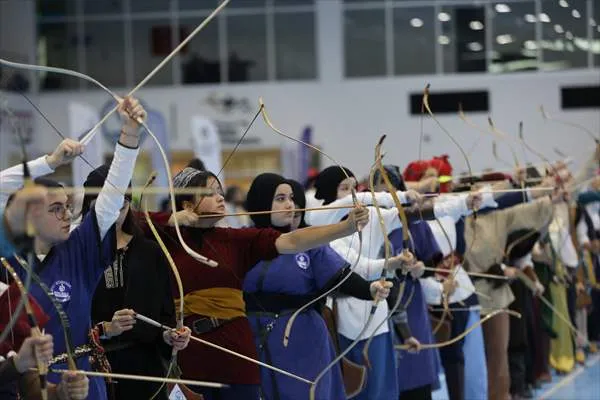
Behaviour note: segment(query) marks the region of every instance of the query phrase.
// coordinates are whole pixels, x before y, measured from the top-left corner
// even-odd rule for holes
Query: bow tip
[[[383,134],[380,138],[378,142],[378,144],[380,147],[383,143],[387,136],[386,134]]]

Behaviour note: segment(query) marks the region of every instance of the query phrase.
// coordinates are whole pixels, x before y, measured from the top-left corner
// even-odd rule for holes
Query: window
[[[120,0],[83,0],[84,12],[86,16],[97,14],[121,15],[123,11],[124,1]]]
[[[76,14],[76,0],[37,0],[37,15],[41,17],[59,17],[72,16]]]
[[[373,9],[371,10],[345,10],[344,16],[345,72],[345,77],[358,77],[381,76],[386,75],[386,52],[385,29],[384,25],[385,21],[385,9]]]
[[[169,11],[171,7],[173,0],[130,0],[130,9],[132,13],[145,12],[152,12]]]
[[[124,29],[124,23],[121,19],[116,21],[86,21],[84,28],[85,33],[83,42],[85,57],[86,73],[105,85],[109,87],[126,87],[125,66],[125,47],[123,39]],[[88,87],[96,89],[95,85],[85,82]]]
[[[219,5],[220,1],[218,0],[179,0],[179,9],[187,11],[209,10],[213,10]],[[235,2],[229,2],[231,3],[226,7],[228,8]]]
[[[592,49],[594,65],[596,67],[600,67],[600,4],[597,2],[593,4],[593,14],[591,19],[587,22],[591,25],[593,34],[592,36],[594,39],[592,45]]]
[[[226,17],[227,35],[227,44],[228,82],[262,81],[267,79],[267,58],[266,35],[266,14],[252,14],[250,15],[235,15]]]
[[[162,61],[174,48],[172,39],[172,28],[170,19],[151,19],[149,20],[134,20],[132,24],[133,60],[134,84],[138,83]],[[168,85],[173,84],[173,60],[164,65],[160,70],[147,84],[149,86]],[[185,53],[183,50],[180,54]]]
[[[492,62],[490,66],[490,72],[510,72],[530,70],[537,70],[539,67],[537,59],[539,49],[536,40],[535,30],[537,18],[534,1],[528,1],[517,3],[509,3],[510,12],[498,12],[498,3],[494,3],[494,8],[490,10],[493,30],[492,35]]]
[[[435,39],[434,18],[434,11],[433,7],[403,7],[393,9],[394,75],[414,75],[431,74],[435,73]]]
[[[53,24],[50,23],[38,25],[38,62],[42,65],[76,70],[80,70],[77,59],[77,42],[78,44],[77,28],[75,23],[61,23]],[[71,89],[79,88],[80,79],[72,77],[62,74],[39,72],[40,88],[44,90]]]
[[[316,61],[314,12],[303,12],[301,13],[275,13],[274,20],[275,55],[276,59],[275,67],[276,71],[275,75],[277,80],[306,79],[316,79]]]
[[[542,12],[538,18],[542,28],[542,39],[540,45],[543,56],[543,69],[550,70],[587,67],[589,44],[587,37],[587,28],[585,21],[589,19],[586,12],[586,0],[571,0],[561,3],[554,1],[543,0],[542,5]]]
[[[183,84],[208,83],[217,83],[221,82],[221,64],[219,48],[219,34],[218,23],[213,23],[207,25],[198,36],[200,36],[197,40],[193,40],[180,52],[182,73],[181,76]],[[181,18],[179,22],[184,38],[206,17],[199,17],[195,18]]]
[[[435,16],[441,27],[441,34],[435,39],[437,44],[441,49],[443,64],[441,69],[445,73],[476,72],[483,72],[487,71],[486,58],[486,37],[485,8],[481,6],[461,5],[441,7],[439,13]]]

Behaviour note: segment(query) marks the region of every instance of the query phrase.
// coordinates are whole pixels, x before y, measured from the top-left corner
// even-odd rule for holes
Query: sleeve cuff
[[[117,143],[118,146],[123,148],[126,149],[135,150],[139,150],[139,145],[136,147],[132,147],[122,144],[119,140]]]

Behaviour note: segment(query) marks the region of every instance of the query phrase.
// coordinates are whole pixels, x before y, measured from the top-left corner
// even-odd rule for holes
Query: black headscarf
[[[396,190],[403,191],[407,191],[406,186],[404,180],[400,171],[399,167],[395,165],[384,165],[384,168],[389,179],[392,184]],[[374,181],[377,182],[381,179],[381,175],[379,170],[377,170],[374,175]]]
[[[85,181],[83,185],[84,189],[89,188],[101,188],[103,187],[109,172],[109,166],[105,164],[101,166],[90,172]],[[96,200],[98,196],[98,193],[85,193],[82,204],[82,208],[81,213],[82,217],[86,215],[89,210],[90,210],[92,201]],[[130,202],[132,198],[130,194],[125,194],[124,198]],[[131,181],[129,184],[129,188],[131,188]]]
[[[253,181],[247,194],[245,208],[248,212],[267,211],[271,210],[274,197],[277,187],[282,184],[290,184],[287,180],[280,175],[272,173],[264,173],[257,176]],[[251,218],[257,228],[266,228],[270,227],[283,232],[289,232],[291,226],[283,227],[276,227],[271,224],[271,214],[262,214],[260,215],[251,215]]]
[[[316,179],[315,184],[316,191],[315,196],[316,199],[323,200],[325,205],[329,204],[337,200],[337,193],[339,184],[346,179],[346,176],[338,166],[331,166],[320,172]],[[349,177],[354,177],[354,174],[348,168],[342,167]]]
[[[294,202],[298,208],[303,209],[306,207],[306,200],[305,193],[303,185],[300,182],[290,179],[287,182],[291,185],[294,197]],[[308,226],[304,220],[305,214],[304,210],[301,213],[301,220],[298,228],[303,228]]]

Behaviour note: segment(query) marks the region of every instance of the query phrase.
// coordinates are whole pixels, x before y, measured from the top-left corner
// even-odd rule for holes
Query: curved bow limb
[[[542,295],[540,295],[538,291],[534,281],[529,278],[521,269],[517,269],[516,275],[535,295],[537,298],[557,316],[558,316],[561,321],[567,325],[574,335],[575,338],[580,337],[585,337],[573,324],[570,319],[559,311]]]
[[[295,321],[299,315],[309,307],[328,296],[336,290],[351,276],[350,272],[354,270],[358,264],[362,251],[362,245],[363,241],[362,232],[358,231],[359,245],[358,255],[355,262],[351,267],[348,274],[330,289],[301,307],[292,314],[286,325],[284,332],[283,344],[286,348],[288,346],[292,328]],[[328,154],[315,146],[298,139],[292,137],[274,126],[269,117],[264,103],[262,97],[259,100],[260,112],[264,122],[274,132],[281,136],[310,148],[316,151],[327,158],[340,168],[346,178],[350,180],[350,177],[340,163]],[[356,189],[352,188],[352,194],[353,202],[355,207],[360,207],[356,193]]]
[[[489,320],[497,315],[504,313],[521,319],[521,314],[515,311],[506,309],[501,309],[494,311],[482,318],[476,323],[457,336],[447,341],[437,343],[433,344],[427,344],[421,345],[421,350],[430,349],[437,349],[449,346],[460,341],[470,333]],[[393,348],[401,350],[407,350],[409,347],[405,345],[397,345]]]
[[[543,105],[539,105],[539,110],[544,120],[550,121],[554,122],[577,129],[587,134],[591,139],[595,141],[596,145],[600,143],[600,138],[589,129],[579,124],[555,118],[546,113],[544,109]]]
[[[162,239],[156,229],[149,215],[148,209],[147,198],[144,197],[144,190],[153,183],[157,176],[157,172],[153,171],[144,187],[140,196],[140,200],[142,203],[143,213],[146,221],[155,239],[166,258],[171,269],[176,282],[179,294],[179,308],[177,318],[177,330],[182,330],[184,327],[184,293],[183,284],[177,267],[171,255]],[[173,347],[170,361],[167,369],[166,376],[168,378],[172,371],[177,361],[177,350]],[[162,390],[164,382],[157,390],[151,398],[151,400],[155,398]]]
[[[314,382],[289,372],[254,359],[226,348],[192,335],[189,339],[227,353],[236,357],[243,359],[252,363],[271,370],[297,380],[311,385]],[[136,318],[153,326],[166,330],[171,330],[173,329],[141,314],[136,314]]]
[[[3,256],[0,261],[4,268],[9,272],[19,291],[22,298],[25,298],[24,304],[31,330],[31,337],[41,337],[43,334],[40,328],[28,298],[28,294],[23,283],[12,266],[8,262]],[[37,367],[40,381],[41,395],[43,400],[48,400],[47,380],[48,366],[36,356]],[[18,314],[14,317],[18,319]]]
[[[23,168],[24,184],[25,187],[31,186],[33,183],[27,162],[28,160],[25,141],[20,128],[14,121],[15,115],[8,107],[5,101],[3,101],[0,108],[9,115],[8,121],[13,127],[21,152],[21,163]],[[22,295],[14,311],[15,317],[12,316],[12,310],[9,314],[11,316],[3,331],[0,334],[0,343],[5,340],[9,333],[13,332],[13,329],[18,317],[25,307],[27,298]],[[25,221],[26,221],[25,233],[28,241],[26,244],[28,248],[26,249],[27,257],[31,260],[33,256],[33,242],[35,234],[35,230],[31,220],[27,214]],[[25,292],[28,293],[31,283],[32,278],[30,274],[27,274],[24,285]]]
[[[61,305],[52,294],[49,288],[33,270],[28,263],[17,254],[14,254],[14,257],[27,274],[31,275],[32,280],[42,289],[43,293],[47,296],[57,313],[63,332],[65,343],[65,348],[67,355],[67,362],[69,370],[73,371],[77,369],[74,353],[73,349],[74,349],[71,332],[71,327],[67,316]]]
[[[391,254],[391,245],[387,234],[387,230],[384,222],[376,199],[374,187],[374,169],[377,169],[385,185],[393,200],[402,223],[403,245],[403,254],[408,257],[410,254],[410,234],[408,228],[408,220],[403,206],[396,194],[396,189],[391,182],[382,162],[383,156],[380,150],[387,135],[383,135],[379,140],[375,148],[375,165],[371,172],[369,180],[369,186],[378,215],[380,227],[384,239],[385,251],[385,265],[380,278],[384,283],[387,270],[387,264]],[[404,272],[404,278],[400,284],[398,296],[395,303],[390,310],[386,318],[376,327],[371,335],[367,340],[363,348],[362,354],[366,364],[369,368],[371,366],[368,355],[368,351],[377,331],[390,319],[402,303],[403,298],[406,285],[407,274]],[[370,324],[373,318],[379,302],[375,300],[365,327],[365,331]],[[360,339],[361,335],[356,340],[356,344]]]

